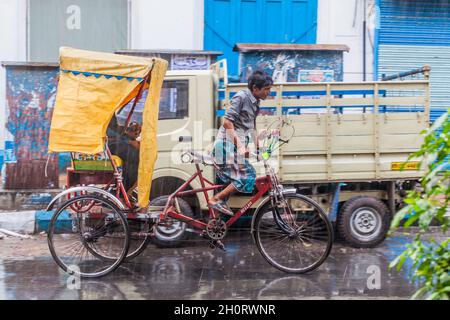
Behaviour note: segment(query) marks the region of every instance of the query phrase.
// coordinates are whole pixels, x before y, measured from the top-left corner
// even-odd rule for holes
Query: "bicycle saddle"
[[[188,160],[190,161],[182,161],[185,162],[201,163],[204,165],[211,165],[217,168],[217,165],[213,157],[211,156],[191,149],[186,152],[182,155],[182,159],[187,155],[191,157],[192,158]]]

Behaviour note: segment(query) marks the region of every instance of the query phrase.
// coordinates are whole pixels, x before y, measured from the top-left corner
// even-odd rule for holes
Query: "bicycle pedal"
[[[211,249],[215,249],[217,248],[225,252],[226,252],[226,249],[223,243],[219,240],[213,240],[209,242],[209,245]]]
[[[226,249],[224,244],[219,240],[217,240],[217,244],[216,244],[218,248],[225,252],[226,252]]]

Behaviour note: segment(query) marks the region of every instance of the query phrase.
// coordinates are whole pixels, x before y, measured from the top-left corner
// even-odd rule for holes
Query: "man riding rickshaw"
[[[219,172],[226,170],[213,158],[190,149],[181,154],[182,162],[195,164],[196,172],[172,194],[156,198],[149,204],[152,175],[157,153],[156,137],[160,98],[167,62],[157,58],[150,59],[65,48],[60,49],[60,75],[49,140],[49,152],[70,152],[73,164],[68,170],[66,190],[57,195],[48,205],[47,210],[55,209],[48,230],[49,249],[55,261],[64,271],[84,277],[99,277],[112,272],[124,261],[129,261],[143,252],[150,240],[154,228],[172,219],[189,225],[194,232],[209,242],[211,248],[225,249],[221,240],[225,237],[229,228],[256,203],[262,200],[253,214],[251,231],[255,243],[263,258],[275,268],[287,273],[304,273],[316,269],[324,262],[331,250],[333,235],[332,226],[319,204],[293,190],[285,189],[269,162],[271,156],[294,135],[293,129],[289,137],[279,134],[277,129],[266,136],[259,158],[263,163],[265,174],[259,177],[249,176],[251,183],[247,191],[255,190],[248,202],[226,221],[219,213],[224,211],[222,202],[235,188],[212,182],[204,177],[200,165],[211,165]],[[258,105],[254,94],[263,99],[267,97],[272,81],[263,75],[256,74],[248,91],[248,107],[256,112],[249,120],[254,128]],[[208,205],[208,212],[199,217],[189,216],[190,207],[183,198],[195,193],[203,194]],[[131,123],[141,95],[146,97],[144,104],[139,106],[142,117],[141,124]],[[187,185],[195,179],[200,179],[202,187],[189,190]],[[227,175],[235,183],[239,182],[234,173],[229,170]],[[280,117],[279,128],[290,126]],[[220,191],[217,195],[210,198],[210,193]],[[242,108],[237,103],[234,111]],[[243,170],[235,172],[242,176]]]

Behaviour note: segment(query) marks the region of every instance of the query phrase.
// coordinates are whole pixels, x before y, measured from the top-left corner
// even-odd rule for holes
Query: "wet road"
[[[399,274],[395,270],[387,271],[388,263],[401,251],[408,236],[399,233],[388,239],[379,247],[372,249],[354,249],[336,242],[327,261],[318,269],[306,275],[288,275],[271,267],[259,254],[248,233],[244,232],[233,232],[225,242],[227,252],[209,249],[205,241],[194,241],[181,248],[171,249],[159,249],[150,245],[143,255],[130,262],[124,264],[112,274],[96,280],[82,279],[79,289],[68,287],[69,276],[61,271],[53,261],[47,249],[46,238],[43,234],[34,240],[0,240],[0,248],[7,246],[11,251],[8,255],[1,249],[0,260],[0,299],[220,299],[408,299],[416,289],[407,281],[404,273]],[[16,247],[11,249],[12,241]]]

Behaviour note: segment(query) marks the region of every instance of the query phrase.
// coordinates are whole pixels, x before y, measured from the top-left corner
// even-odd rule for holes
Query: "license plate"
[[[420,170],[420,162],[392,162],[391,165],[391,170],[397,171],[404,170]]]

